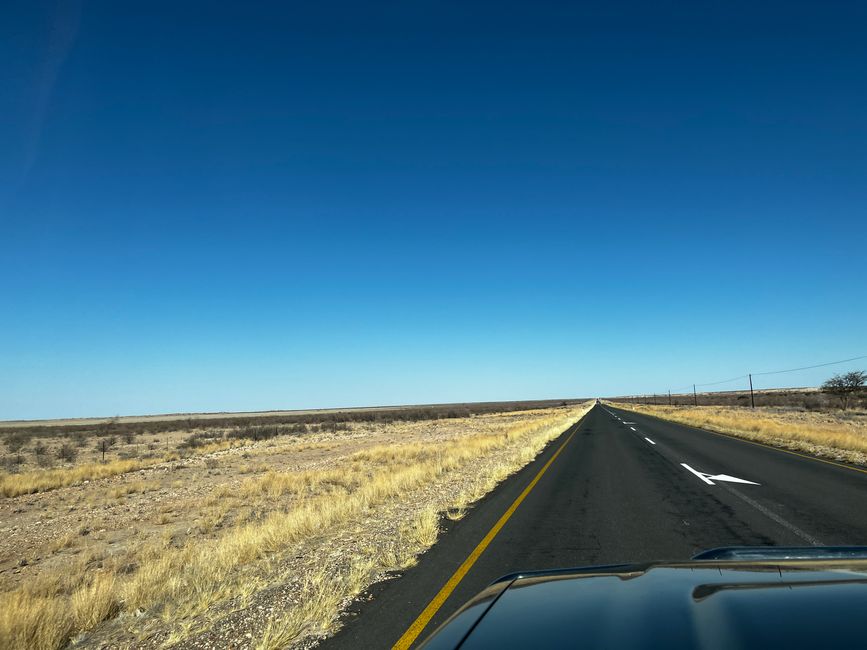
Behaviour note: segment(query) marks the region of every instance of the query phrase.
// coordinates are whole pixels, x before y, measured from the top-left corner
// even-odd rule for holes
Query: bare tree
[[[846,410],[849,404],[850,398],[855,394],[862,390],[867,382],[867,373],[860,371],[852,371],[847,373],[835,375],[822,384],[821,389],[825,392],[835,395],[840,399],[842,409]]]

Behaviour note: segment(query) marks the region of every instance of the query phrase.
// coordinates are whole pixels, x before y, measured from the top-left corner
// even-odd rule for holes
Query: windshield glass
[[[414,648],[482,592],[486,608],[504,593],[485,591],[502,576],[594,566],[684,562],[703,552],[708,563],[762,557],[768,549],[867,546],[867,378],[865,245],[867,241],[867,5],[857,3],[423,2],[146,2],[46,1],[3,3],[0,21],[0,647]],[[703,613],[745,594],[704,584]],[[627,599],[653,598],[654,580],[628,581]],[[455,646],[478,621],[469,614],[451,638]],[[705,613],[696,630],[730,620]]]

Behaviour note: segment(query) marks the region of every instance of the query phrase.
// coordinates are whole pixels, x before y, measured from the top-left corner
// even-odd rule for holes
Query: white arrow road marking
[[[645,437],[645,441],[646,439],[650,444],[655,445],[656,443],[654,441],[647,437]]]
[[[714,485],[714,483],[707,478],[704,474],[695,470],[685,463],[681,463],[682,466],[700,478],[701,480],[710,485]]]
[[[707,477],[711,480],[731,482],[744,484],[755,485],[760,485],[759,483],[739,478],[724,474],[720,474],[718,475],[711,475]]]
[[[697,471],[685,463],[680,463],[683,467],[700,478],[701,480],[710,485],[715,485],[714,481],[721,481],[755,485],[761,485],[758,483],[724,474],[713,475]]]

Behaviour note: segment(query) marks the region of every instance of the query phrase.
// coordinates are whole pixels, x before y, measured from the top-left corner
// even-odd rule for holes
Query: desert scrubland
[[[210,647],[273,648],[306,645],[338,628],[342,611],[372,583],[397,575],[437,539],[443,518],[459,519],[477,499],[534,457],[589,409],[589,403],[497,412],[420,414],[414,419],[339,421],[339,415],[324,422],[258,422],[245,426],[223,421],[166,422],[134,431],[107,421],[97,431],[7,429],[0,434],[5,446],[5,468],[0,477],[0,647],[61,648],[74,641],[77,647]]]

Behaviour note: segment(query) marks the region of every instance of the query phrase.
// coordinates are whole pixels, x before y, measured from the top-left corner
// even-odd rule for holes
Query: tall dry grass
[[[699,406],[685,407],[630,405],[617,403],[617,407],[648,414],[694,427],[721,432],[752,440],[855,463],[867,464],[867,418],[851,418],[835,417],[826,413],[780,411],[768,408],[747,409],[742,407]]]
[[[274,499],[289,494],[303,497],[287,509],[273,511],[263,519],[233,525],[214,539],[196,540],[178,548],[165,544],[149,546],[136,554],[134,571],[115,569],[108,562],[99,574],[88,575],[82,566],[64,576],[44,576],[34,583],[0,595],[0,647],[59,648],[75,635],[93,628],[120,611],[141,610],[177,623],[203,614],[216,603],[262,587],[271,557],[317,535],[326,543],[328,532],[359,517],[385,502],[443,478],[448,473],[497,451],[508,450],[500,462],[475,477],[454,503],[439,504],[440,509],[464,508],[533,458],[549,442],[582,416],[587,406],[507,426],[498,432],[473,435],[449,441],[374,447],[348,456],[339,468],[304,472],[267,472],[244,481],[238,493],[240,499],[261,495]],[[370,549],[352,558],[350,572],[340,579],[312,575],[304,579],[302,604],[272,621],[260,642],[261,647],[279,647],[298,637],[325,629],[335,621],[342,601],[360,591],[368,582],[374,569],[409,565],[417,553],[434,543],[439,531],[439,510],[426,508],[402,527],[394,545]]]

